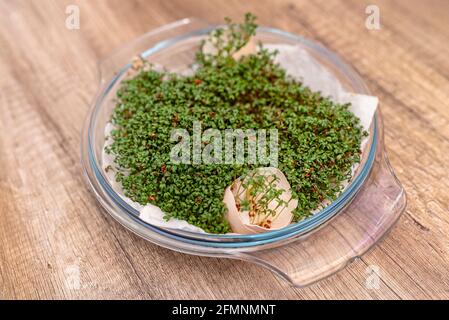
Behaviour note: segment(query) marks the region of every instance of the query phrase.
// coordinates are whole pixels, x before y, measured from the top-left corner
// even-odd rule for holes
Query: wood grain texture
[[[76,0],[64,1],[2,0],[0,4],[0,165],[0,298],[67,298],[146,299],[177,298],[375,299],[449,298],[449,41],[449,1],[328,0],[308,1],[162,1]],[[386,142],[391,162],[408,194],[408,209],[389,236],[375,248],[341,272],[306,289],[295,289],[269,272],[251,264],[237,261],[190,256],[163,249],[138,238],[107,217],[87,189],[81,175],[79,147],[81,127],[97,85],[96,62],[121,44],[155,27],[188,16],[195,16],[211,22],[221,21],[224,15],[238,19],[249,10],[259,17],[260,24],[304,35],[322,43],[345,58],[363,77],[375,95],[379,96],[386,129]],[[381,30],[375,31],[364,28],[366,4],[377,4],[381,12]],[[78,4],[81,15],[81,30],[68,30],[65,26],[67,4]],[[378,265],[382,282],[379,289],[368,289],[365,284],[369,265]],[[69,282],[74,268],[80,272],[79,288]]]

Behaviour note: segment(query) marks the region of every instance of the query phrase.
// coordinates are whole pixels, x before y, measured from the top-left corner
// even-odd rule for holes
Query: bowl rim
[[[129,62],[103,86],[99,90],[87,119],[85,130],[87,130],[87,149],[88,163],[101,187],[115,204],[119,206],[121,211],[146,228],[173,239],[193,244],[211,247],[221,247],[225,248],[255,246],[270,243],[310,232],[336,215],[353,199],[373,167],[378,140],[378,120],[379,114],[377,110],[374,117],[372,134],[368,156],[358,175],[353,179],[345,190],[330,204],[313,215],[281,229],[258,234],[243,235],[239,234],[217,234],[201,233],[160,227],[147,223],[139,218],[139,212],[123,200],[112,187],[97,164],[96,158],[92,146],[92,132],[94,128],[96,116],[102,105],[104,99],[112,88],[126,71],[132,66]],[[320,44],[295,34],[270,27],[259,27],[256,31],[286,38],[307,47],[334,65],[351,83],[359,92],[369,94],[367,87],[356,71],[335,54]],[[210,26],[185,33],[178,36],[160,41],[140,54],[145,58],[180,41],[196,36],[202,36],[222,25],[210,25]],[[183,19],[179,21],[185,24],[192,23],[191,19]],[[91,176],[86,175],[89,181]]]

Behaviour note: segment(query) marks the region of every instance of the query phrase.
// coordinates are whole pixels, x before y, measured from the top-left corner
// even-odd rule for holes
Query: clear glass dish
[[[376,113],[370,129],[369,142],[362,156],[362,161],[350,184],[338,198],[323,210],[308,218],[282,229],[254,235],[220,235],[196,233],[153,226],[139,219],[137,211],[122,200],[109,184],[101,165],[101,153],[104,143],[104,128],[115,105],[115,93],[131,64],[132,58],[138,55],[151,62],[162,65],[170,71],[181,72],[189,68],[201,40],[215,27],[195,19],[183,19],[152,31],[125,45],[100,63],[100,87],[83,129],[82,144],[82,161],[86,179],[98,200],[107,212],[127,228],[144,238],[167,248],[191,254],[226,257],[251,261],[266,266],[296,285],[306,285],[329,275],[338,270],[372,246],[389,230],[405,207],[405,193],[388,163],[383,144],[383,130],[380,112]],[[275,29],[259,27],[256,38],[263,43],[299,45],[336,76],[347,91],[364,94],[370,93],[357,73],[334,54],[320,45],[299,36]]]

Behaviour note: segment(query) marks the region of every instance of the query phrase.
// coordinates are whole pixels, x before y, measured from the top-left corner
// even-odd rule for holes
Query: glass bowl
[[[154,30],[123,46],[99,64],[100,76],[100,86],[82,132],[82,162],[86,179],[97,199],[110,215],[126,227],[140,236],[162,246],[182,252],[200,255],[228,257],[252,261],[269,268],[296,285],[305,285],[327,276],[367,250],[393,225],[405,207],[405,194],[388,163],[383,144],[383,131],[380,111],[377,111],[369,131],[369,139],[359,167],[347,187],[336,200],[315,215],[276,231],[250,235],[222,235],[198,233],[159,227],[149,224],[139,218],[139,212],[126,203],[113,189],[109,183],[101,164],[101,154],[104,143],[104,129],[115,106],[115,94],[131,65],[132,58],[138,55],[149,61],[163,66],[171,72],[182,72],[189,69],[201,40],[216,27],[195,19],[184,19]],[[299,45],[336,77],[347,91],[363,94],[369,94],[367,87],[355,71],[334,54],[322,46],[300,36],[272,28],[258,27],[256,40],[263,43]],[[309,251],[315,252],[312,256]]]

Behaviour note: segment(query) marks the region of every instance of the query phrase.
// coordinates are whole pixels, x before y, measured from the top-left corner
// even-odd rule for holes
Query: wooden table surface
[[[0,8],[0,298],[108,298],[144,299],[177,298],[372,299],[449,298],[449,1],[328,0],[310,1],[164,1],[75,0],[65,1],[1,0]],[[375,248],[341,272],[305,289],[292,288],[286,282],[260,267],[240,261],[191,256],[164,249],[143,240],[127,231],[105,214],[85,185],[80,166],[80,130],[97,86],[97,61],[118,46],[158,26],[184,17],[195,16],[216,23],[225,15],[238,19],[249,10],[259,17],[260,24],[279,28],[315,39],[342,56],[360,73],[374,93],[380,98],[386,130],[386,143],[391,162],[408,193],[408,207],[393,231]],[[367,4],[376,4],[380,10],[381,30],[368,30],[365,26]],[[66,29],[66,8],[71,3],[80,8],[80,30]],[[367,286],[368,266],[378,266],[381,281],[378,289]]]

